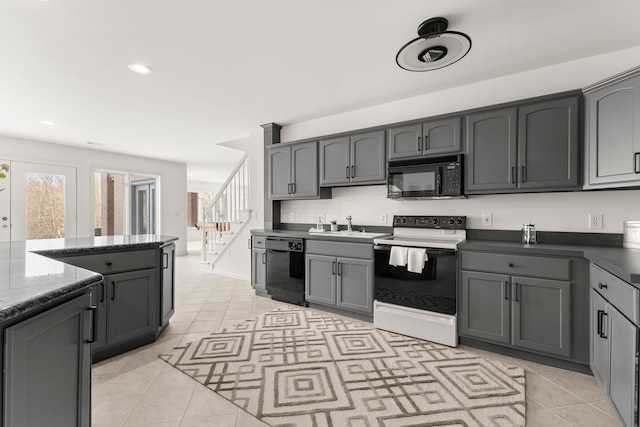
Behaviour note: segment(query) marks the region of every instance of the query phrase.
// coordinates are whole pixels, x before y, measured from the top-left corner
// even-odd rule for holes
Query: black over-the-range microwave
[[[409,199],[431,199],[464,198],[463,183],[463,155],[448,156],[388,161],[388,198],[404,200]]]

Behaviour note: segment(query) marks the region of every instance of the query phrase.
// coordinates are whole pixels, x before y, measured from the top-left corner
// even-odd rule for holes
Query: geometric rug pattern
[[[381,330],[296,307],[281,307],[275,310],[211,334],[201,339],[176,348],[159,357],[236,405],[272,426],[357,427],[447,426],[525,426],[525,374],[522,368],[509,366],[454,348]]]

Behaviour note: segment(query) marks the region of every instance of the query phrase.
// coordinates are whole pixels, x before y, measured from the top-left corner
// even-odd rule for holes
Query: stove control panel
[[[396,215],[393,219],[393,227],[418,228],[445,229],[451,229],[462,230],[466,229],[466,216],[400,216]]]

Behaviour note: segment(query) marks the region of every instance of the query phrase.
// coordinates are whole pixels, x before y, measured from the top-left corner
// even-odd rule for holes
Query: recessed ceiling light
[[[56,124],[55,122],[47,120],[43,120],[45,121],[41,121],[41,125],[42,124],[50,126],[55,126]]]
[[[150,74],[153,72],[152,69],[147,66],[143,64],[137,63],[132,63],[127,66],[130,70],[139,74]]]
[[[90,145],[98,146],[102,146],[105,144],[101,143],[92,141],[87,141],[87,144]]]

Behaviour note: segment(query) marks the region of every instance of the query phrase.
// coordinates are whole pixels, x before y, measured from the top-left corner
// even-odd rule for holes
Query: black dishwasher
[[[305,280],[304,248],[303,239],[270,237],[266,238],[266,264],[267,268],[266,277],[266,288],[268,293],[272,299],[298,305],[307,306],[305,299]]]

